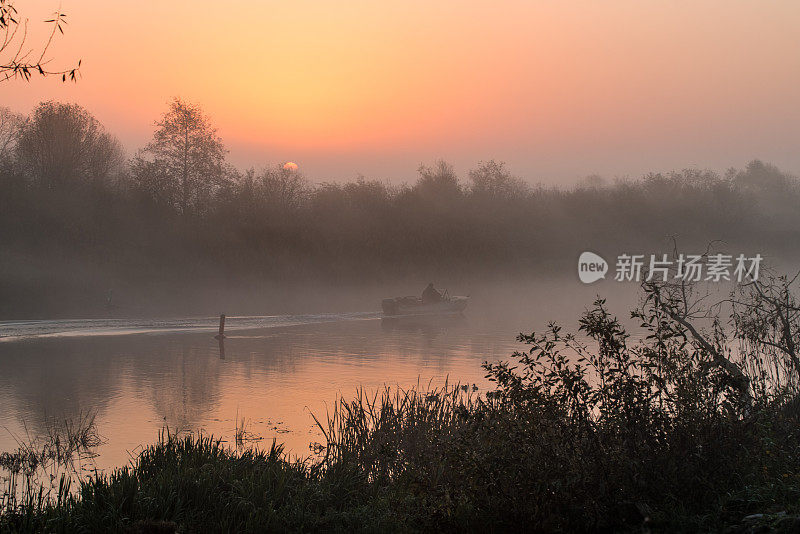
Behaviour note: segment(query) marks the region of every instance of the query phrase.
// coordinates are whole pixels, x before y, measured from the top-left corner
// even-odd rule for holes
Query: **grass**
[[[796,531],[800,525],[800,419],[794,370],[783,362],[766,360],[783,357],[781,351],[757,351],[751,335],[737,358],[762,357],[760,366],[745,366],[727,350],[736,337],[723,337],[715,320],[707,337],[686,327],[686,316],[675,316],[665,295],[654,287],[634,316],[650,334],[635,344],[600,299],[580,320],[580,329],[592,342],[583,344],[554,325],[542,334],[519,335],[527,347],[508,362],[485,363],[483,368],[496,387],[484,395],[465,387],[359,390],[352,399],[339,399],[325,418],[316,419],[326,441],[315,460],[291,460],[275,441],[268,448],[245,447],[246,421],[238,421],[235,447],[208,436],[163,434],[129,466],[85,479],[77,491],[60,493],[53,499],[34,499],[7,506],[0,520],[0,531],[107,532],[278,532],[293,531],[370,532],[499,532],[522,529],[544,532],[597,532]],[[779,369],[772,374],[735,371],[761,368]]]

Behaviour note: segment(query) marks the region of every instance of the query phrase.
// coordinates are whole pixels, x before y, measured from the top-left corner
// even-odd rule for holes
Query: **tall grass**
[[[98,431],[95,422],[96,413],[80,412],[76,418],[45,418],[44,433],[32,437],[26,428],[24,436],[13,436],[17,443],[16,451],[0,453],[0,474],[6,474],[2,478],[3,486],[0,492],[0,515],[7,517],[31,517],[29,513],[42,510],[49,506],[61,506],[67,503],[75,485],[93,466],[92,460],[97,456],[93,450],[104,442]]]

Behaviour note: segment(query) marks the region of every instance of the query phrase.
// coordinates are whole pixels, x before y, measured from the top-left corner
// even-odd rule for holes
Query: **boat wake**
[[[64,320],[0,321],[0,342],[9,342],[27,339],[42,338],[111,336],[127,335],[214,331],[218,329],[219,316],[208,317],[161,319],[88,319]],[[226,316],[226,331],[272,328],[345,321],[380,319],[380,312],[354,312],[352,313],[296,315],[252,316]]]

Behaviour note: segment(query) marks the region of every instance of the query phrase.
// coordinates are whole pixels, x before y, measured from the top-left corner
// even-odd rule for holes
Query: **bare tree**
[[[662,312],[669,320],[678,326],[679,332],[671,331],[668,335],[673,337],[677,335],[690,337],[709,366],[713,366],[725,373],[745,404],[750,404],[752,397],[751,382],[741,365],[741,359],[734,361],[725,345],[725,337],[719,318],[720,302],[709,302],[711,295],[709,291],[702,288],[699,283],[690,279],[684,274],[673,270],[671,278],[666,276],[661,280],[649,273],[642,285],[645,296],[645,303]],[[707,261],[710,251],[718,242],[711,242],[700,260]],[[673,259],[679,258],[677,243],[673,237]],[[710,323],[710,331],[704,330],[701,325]]]
[[[712,300],[712,293],[702,288],[699,282],[687,280],[674,272],[670,281],[653,279],[644,283],[646,302],[660,310],[683,331],[708,358],[708,364],[718,368],[727,375],[744,400],[749,402],[754,393],[782,396],[795,397],[800,387],[800,309],[792,286],[800,277],[800,271],[792,277],[775,274],[768,269],[761,269],[759,274],[737,282],[728,299]],[[729,339],[723,330],[732,327],[732,339],[738,343],[737,347],[726,347],[724,339]],[[723,309],[729,309],[729,322],[725,325],[719,320]],[[770,391],[752,391],[753,387],[769,387]],[[713,242],[701,258],[707,261]],[[677,257],[677,249],[672,253]]]
[[[746,354],[760,354],[761,358],[747,358],[754,372],[771,379],[773,383],[792,388],[797,388],[800,375],[800,310],[792,287],[798,279],[800,272],[791,277],[780,275],[767,271],[763,277],[738,287],[731,296],[733,307],[732,317],[736,335],[742,344],[742,352]]]
[[[670,332],[670,336],[683,335],[691,338],[708,365],[718,368],[727,375],[732,385],[739,393],[742,400],[747,404],[751,403],[752,395],[750,388],[751,380],[743,370],[741,364],[733,359],[724,344],[725,337],[717,313],[719,309],[718,303],[706,305],[705,300],[709,294],[699,293],[693,283],[682,280],[675,282],[648,281],[643,284],[646,301],[665,314],[668,319],[678,325],[681,330]],[[711,320],[711,332],[706,332],[699,324]]]
[[[50,24],[52,28],[46,41],[36,50],[27,46],[28,36],[28,19],[20,16],[13,3],[8,0],[0,0],[0,33],[2,37],[0,41],[0,82],[16,78],[28,80],[34,75],[48,76],[53,75],[61,76],[62,81],[70,80],[75,81],[79,73],[80,59],[75,67],[68,69],[52,69],[48,67],[50,60],[47,55],[57,33],[63,34],[66,23],[66,15],[59,10],[53,14],[52,18],[44,22]]]

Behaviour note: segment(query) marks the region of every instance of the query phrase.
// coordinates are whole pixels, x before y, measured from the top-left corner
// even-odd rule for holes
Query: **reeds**
[[[0,453],[0,473],[5,472],[3,479],[5,483],[0,494],[0,514],[13,516],[43,509],[48,506],[60,506],[66,503],[71,494],[75,484],[92,466],[92,461],[96,456],[94,449],[104,442],[97,430],[95,422],[96,413],[81,412],[74,418],[45,418],[44,432],[33,437],[25,428],[25,436],[14,436],[17,446],[17,451]]]
[[[243,416],[240,419],[238,407],[235,418],[234,438],[234,442],[237,450],[241,450],[253,442],[257,442],[263,440],[262,436],[252,430],[252,421],[251,421]]]
[[[445,383],[442,387],[409,389],[385,387],[370,394],[365,388],[358,388],[352,400],[341,397],[335,402],[324,423],[312,414],[313,418],[325,437],[327,443],[320,465],[325,466],[342,462],[353,462],[361,467],[369,479],[390,477],[402,467],[394,462],[402,447],[407,455],[414,444],[427,441],[433,436],[446,434],[453,424],[469,416],[481,400],[472,388]]]

